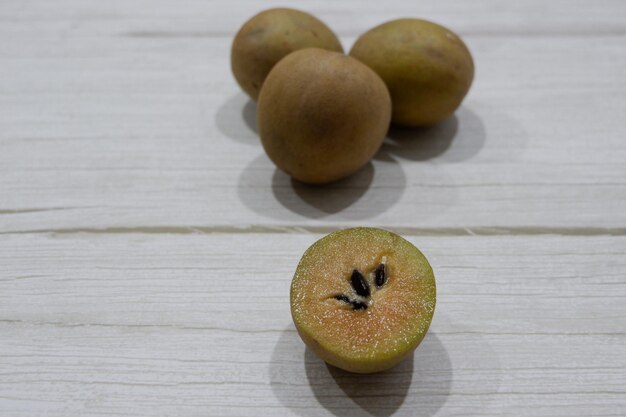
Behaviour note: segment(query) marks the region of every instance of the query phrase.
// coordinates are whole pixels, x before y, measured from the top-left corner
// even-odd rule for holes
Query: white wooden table
[[[229,69],[229,46],[235,31],[251,15],[274,4],[258,0],[106,0],[5,0],[0,3],[0,417],[63,416],[626,416],[626,3],[622,0],[567,1],[441,0],[431,2],[332,0],[281,3],[313,12],[335,29],[348,49],[358,34],[387,19],[414,15],[439,22],[462,34],[474,54],[478,72],[472,91],[454,118],[436,128],[417,132],[393,132],[374,162],[352,178],[323,189],[295,185],[266,159],[254,130],[254,106],[239,91]],[[431,331],[412,359],[383,374],[358,376],[330,369],[305,349],[290,321],[288,293],[291,276],[303,251],[326,232],[354,225],[382,226],[406,235],[430,258],[438,281],[438,304]]]

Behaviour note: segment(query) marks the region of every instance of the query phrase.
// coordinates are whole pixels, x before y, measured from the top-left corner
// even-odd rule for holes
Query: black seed
[[[386,276],[385,265],[384,263],[381,263],[377,269],[375,271],[375,282],[377,287],[381,287],[385,284],[386,280]]]
[[[347,303],[352,304],[352,301],[345,295],[336,295],[334,298],[340,301],[346,302]]]
[[[355,310],[367,309],[367,304],[359,301],[351,300],[348,296],[341,294],[333,297],[336,299],[351,305],[354,311]]]
[[[369,287],[363,276],[359,271],[355,269],[352,274],[351,278],[351,282],[352,286],[357,294],[364,297],[370,297],[370,292]]]

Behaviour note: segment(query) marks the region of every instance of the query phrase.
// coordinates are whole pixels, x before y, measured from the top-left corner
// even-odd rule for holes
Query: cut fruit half
[[[328,363],[348,371],[360,373],[378,372],[392,367],[411,353],[419,344],[428,330],[434,311],[436,299],[435,279],[430,265],[422,253],[412,244],[398,235],[385,230],[373,228],[353,228],[332,233],[313,244],[304,254],[297,268],[291,286],[291,312],[298,333],[309,348]]]

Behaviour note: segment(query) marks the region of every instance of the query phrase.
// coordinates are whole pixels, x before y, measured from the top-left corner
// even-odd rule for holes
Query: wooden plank
[[[494,0],[480,0],[469,2],[442,0],[435,2],[411,2],[404,0],[389,0],[381,7],[380,2],[373,0],[346,0],[339,4],[333,0],[310,0],[288,1],[278,4],[270,4],[262,0],[239,0],[235,3],[227,0],[182,0],[175,3],[163,1],[137,0],[130,2],[123,0],[97,1],[63,0],[62,6],[42,0],[23,2],[6,2],[0,5],[1,33],[43,37],[65,35],[69,32],[80,36],[97,34],[126,33],[141,37],[159,36],[194,37],[229,36],[247,19],[258,12],[271,7],[285,6],[301,9],[314,14],[326,22],[338,33],[344,36],[355,36],[384,21],[402,17],[419,17],[441,22],[465,34],[498,35],[517,34],[541,36],[620,34],[626,33],[626,7],[622,0],[557,0],[546,2],[539,0],[528,0],[521,2]]]
[[[358,34],[380,22],[402,16],[426,16],[463,34],[476,58],[477,76],[472,92],[455,118],[433,130],[392,133],[374,163],[349,180],[321,189],[294,184],[264,157],[254,131],[254,107],[239,91],[229,71],[229,40],[245,19],[269,5],[260,1],[56,1],[0,2],[0,416],[300,415],[360,415],[626,416],[626,290],[623,273],[626,249],[626,149],[623,145],[626,53],[626,3],[620,0],[503,2],[499,0],[411,2],[305,0],[285,4],[313,12],[333,27],[348,48]],[[287,298],[290,279],[300,255],[320,234],[343,225],[382,224],[410,235],[432,261],[438,280],[438,307],[431,331],[413,358],[383,375],[355,376],[329,368],[305,349],[291,325]]]
[[[455,117],[437,128],[419,132],[393,132],[375,161],[354,177],[327,188],[312,188],[293,183],[266,159],[254,133],[254,106],[246,101],[229,74],[228,38],[181,38],[121,37],[110,32],[109,36],[22,39],[0,38],[0,65],[5,76],[0,78],[0,232],[81,228],[132,227],[316,226],[370,223],[423,228],[623,228],[626,223],[626,177],[623,106],[626,90],[622,68],[626,67],[625,36],[569,37],[493,37],[469,36],[467,40],[475,54],[478,70],[474,89]]]
[[[192,415],[254,416],[261,414],[318,416],[333,415],[377,415],[618,416],[626,414],[626,288],[624,280],[626,237],[501,236],[481,237],[409,237],[430,259],[438,280],[438,304],[431,332],[413,358],[387,373],[369,376],[356,376],[328,368],[305,349],[290,323],[288,299],[289,283],[300,255],[319,235],[301,234],[253,234],[145,234],[81,233],[65,235],[46,234],[4,235],[0,241],[0,414],[13,416]]]

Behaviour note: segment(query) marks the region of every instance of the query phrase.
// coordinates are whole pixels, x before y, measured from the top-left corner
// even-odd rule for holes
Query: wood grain
[[[385,20],[409,16],[416,16],[442,22],[461,33],[489,36],[517,35],[549,37],[556,36],[596,36],[600,34],[626,34],[626,24],[623,18],[626,8],[621,0],[555,0],[548,2],[533,0],[518,2],[495,0],[483,0],[468,2],[441,0],[434,2],[411,2],[403,0],[390,0],[383,6],[377,1],[345,0],[340,4],[333,0],[302,0],[271,4],[263,0],[183,0],[173,3],[164,1],[136,0],[130,2],[123,0],[100,2],[93,0],[63,0],[63,8],[43,0],[6,3],[0,5],[1,32],[13,35],[58,36],[70,33],[78,36],[109,35],[113,33],[138,37],[229,37],[250,17],[260,11],[272,7],[286,6],[304,10],[317,15],[342,36],[356,36]]]
[[[393,130],[375,160],[355,176],[323,189],[294,184],[265,157],[255,132],[255,106],[241,94],[228,69],[231,36],[248,17],[271,5],[261,0],[158,0],[59,0],[0,1],[0,415],[10,417],[57,416],[443,416],[626,416],[626,160],[624,104],[626,100],[626,2],[621,0],[565,1],[440,0],[435,2],[299,0],[281,4],[313,12],[338,32],[346,49],[364,31],[388,19],[414,15],[440,22],[463,35],[475,58],[478,72],[471,93],[455,117],[435,128],[416,131]],[[431,259],[438,281],[438,305],[432,329],[414,357],[385,374],[355,376],[328,367],[306,350],[291,325],[288,302],[289,280],[304,249],[323,234],[350,225],[380,225],[408,236]]]
[[[621,415],[625,412],[626,340],[623,324],[626,317],[626,294],[622,272],[626,266],[624,237],[411,237],[433,263],[438,283],[438,306],[430,333],[413,358],[384,374],[361,377],[330,369],[306,350],[291,325],[288,300],[290,279],[303,250],[321,235],[283,234],[269,242],[266,234],[127,235],[85,233],[73,235],[6,235],[0,242],[0,407],[4,416],[120,415],[129,416],[170,415],[327,415],[465,415],[558,416]]]
[[[229,71],[229,36],[207,37],[129,36],[117,33],[116,24],[140,27],[163,24],[154,14],[170,12],[168,7],[154,9],[141,20],[137,10],[125,21],[129,8],[118,3],[120,19],[98,14],[99,4],[85,17],[47,8],[30,10],[51,15],[46,19],[32,17],[13,22],[31,30],[0,38],[0,107],[0,232],[83,228],[138,227],[311,226],[372,224],[425,228],[619,228],[626,226],[626,164],[626,149],[622,144],[626,121],[622,116],[626,87],[622,69],[626,67],[625,36],[599,33],[595,36],[466,36],[477,63],[477,78],[468,98],[454,118],[436,128],[419,131],[394,131],[374,162],[351,178],[323,190],[294,183],[265,157],[254,131],[254,106],[240,93]],[[50,21],[80,24],[91,19],[101,23],[83,26],[84,34],[58,29],[57,37],[31,32]],[[608,24],[613,15],[594,6]],[[225,13],[226,8],[207,7],[206,13]],[[229,24],[239,24],[233,15]],[[353,38],[343,38],[347,46]]]

